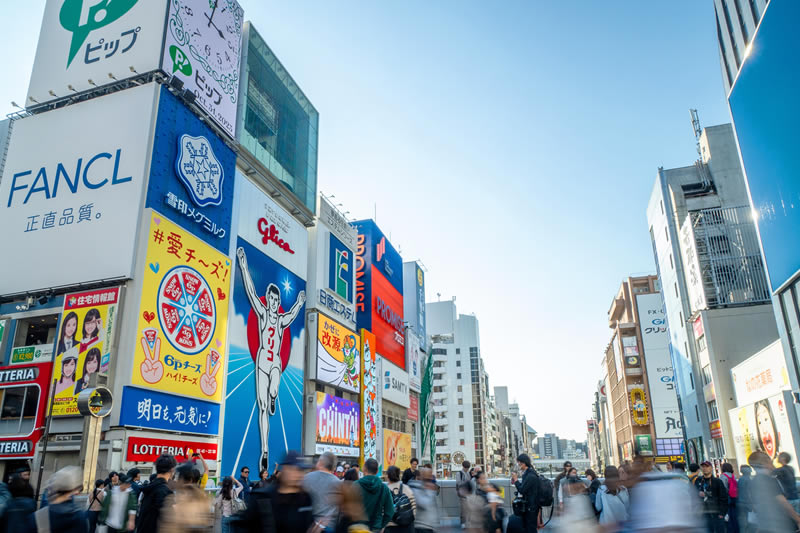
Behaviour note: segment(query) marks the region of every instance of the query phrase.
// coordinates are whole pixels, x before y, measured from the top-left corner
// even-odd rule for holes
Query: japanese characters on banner
[[[52,411],[53,416],[80,416],[77,405],[77,396],[88,387],[91,374],[108,372],[118,309],[120,290],[119,286],[105,289],[67,294],[65,298],[55,345],[56,355],[53,370],[54,401]]]
[[[362,329],[362,370],[361,379],[362,387],[361,391],[362,423],[362,448],[361,463],[371,458],[379,461],[379,444],[381,440],[382,422],[379,410],[381,401],[381,396],[378,361],[374,348],[376,343],[374,335],[367,331]]]
[[[120,420],[121,425],[126,426],[216,436],[219,430],[220,405],[215,403],[167,394],[150,389],[143,389],[135,387],[124,387]]]
[[[422,378],[421,374],[422,370],[422,363],[424,358],[424,354],[421,350],[421,339],[413,330],[409,329],[406,336],[406,346],[407,350],[406,357],[407,367],[409,379],[409,389],[417,392],[421,392],[421,386]]]
[[[141,463],[153,463],[161,454],[172,454],[178,462],[189,461],[194,453],[199,453],[205,460],[217,460],[218,447],[216,443],[181,440],[172,440],[156,438],[130,436],[127,443],[126,461]]]
[[[132,277],[133,253],[143,191],[157,84],[153,83],[100,97],[15,121],[0,187],[0,226],[3,230],[3,246],[19,257],[40,257],[44,249],[53,265],[45,278],[34,268],[18,268],[12,276],[0,276],[0,295],[94,281]]]
[[[353,392],[360,392],[361,370],[361,338],[354,332],[322,314],[318,314],[317,351],[317,363],[316,372],[317,380]]]
[[[411,394],[408,410],[408,419],[414,421],[419,421],[419,401],[417,396]]]
[[[25,107],[35,107],[46,102],[113,83],[120,80],[158,69],[163,35],[167,0],[124,0],[120,1],[100,0],[48,0],[45,8]]]
[[[305,294],[307,270],[308,233],[305,228],[246,178],[237,173],[235,196],[238,203],[238,234],[232,244],[235,251],[235,265],[229,342],[231,355],[227,371],[227,389],[222,458],[222,471],[227,475],[238,471],[242,464],[257,465],[266,460],[271,468],[288,450],[301,448],[305,347]]]
[[[141,299],[138,317],[138,341],[134,345],[133,385],[219,403],[222,398],[222,378],[218,371],[224,366],[227,328],[230,277],[232,273],[232,265],[228,258],[157,212],[151,211]]]
[[[780,452],[787,452],[792,456],[791,467],[797,468],[795,443],[798,433],[797,420],[794,414],[794,409],[791,391],[783,391],[778,394],[758,401],[752,404],[731,409],[729,413],[737,461],[741,464],[746,464],[750,454],[755,451],[764,451],[778,467],[777,457]]]
[[[738,365],[732,368],[731,373],[738,405],[744,405],[755,402],[766,397],[775,395],[790,387],[783,350],[780,341],[776,341]]]
[[[646,366],[653,420],[656,438],[683,438],[682,425],[671,358],[665,312],[662,305],[661,294],[641,294],[636,296],[638,314]]]
[[[383,382],[382,398],[398,405],[408,408],[410,404],[409,396],[408,373],[389,362],[384,359],[382,362]]]
[[[360,453],[360,418],[359,414],[360,408],[359,404],[345,399],[329,395],[318,391],[316,395],[316,455],[329,451],[341,456],[358,457]]]
[[[383,464],[385,470],[392,466],[397,466],[401,471],[410,467],[411,453],[411,435],[406,433],[401,433],[393,430],[383,429],[384,447],[384,459]]]
[[[3,414],[4,423],[12,424],[14,436],[0,436],[0,459],[7,459],[30,458],[34,456],[35,447],[43,433],[51,371],[52,366],[50,362],[38,364],[0,367],[0,390],[5,394],[9,394],[17,387],[24,395],[24,389],[27,388],[27,394],[35,394],[35,401],[25,405],[34,405],[34,411],[29,411]]]
[[[193,234],[224,253],[229,253],[236,156],[232,149],[226,145],[208,125],[204,123],[165,87],[161,85],[146,205],[162,213]]]
[[[231,137],[235,137],[236,114],[239,91],[240,64],[242,41],[243,11],[237,0],[170,0],[167,27],[163,49],[162,70],[184,82],[185,87],[196,95],[196,102]]]

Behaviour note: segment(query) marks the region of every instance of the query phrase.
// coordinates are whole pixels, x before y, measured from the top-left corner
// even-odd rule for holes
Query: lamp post
[[[97,373],[90,377],[90,386],[78,395],[77,401],[79,413],[84,416],[83,436],[82,440],[83,444],[81,450],[80,463],[83,474],[83,490],[86,494],[91,490],[96,474],[102,428],[102,419],[110,414],[113,403],[113,398],[110,390],[104,386],[97,387]]]

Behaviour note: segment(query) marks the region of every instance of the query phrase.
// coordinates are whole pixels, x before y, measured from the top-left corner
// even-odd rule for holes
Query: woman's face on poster
[[[756,411],[756,419],[759,433],[761,437],[761,445],[765,453],[766,453],[772,458],[774,458],[777,452],[776,447],[776,437],[774,433],[774,428],[772,419],[769,411],[766,406],[762,404],[758,404]]]
[[[64,328],[65,338],[73,338],[77,329],[77,318],[71,318],[65,323]]]
[[[74,377],[75,372],[76,368],[76,360],[70,359],[64,366],[63,372],[66,377],[70,378]]]
[[[92,357],[87,361],[86,366],[86,374],[89,374],[94,373],[98,371],[98,362],[96,358]]]

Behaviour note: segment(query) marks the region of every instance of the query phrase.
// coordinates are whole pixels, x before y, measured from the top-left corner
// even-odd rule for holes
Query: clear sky
[[[492,386],[507,385],[534,429],[583,441],[605,346],[611,340],[606,314],[623,276],[655,272],[645,213],[657,168],[691,165],[697,156],[688,110],[697,107],[703,126],[728,122],[717,50],[712,0],[672,0],[668,2],[605,2],[590,0],[471,1],[240,1],[250,19],[320,112],[319,188],[343,203],[352,218],[370,218],[377,210],[377,221],[406,259],[421,259],[427,267],[427,299],[457,297],[458,311],[480,319],[481,348]],[[24,102],[44,6],[43,0],[10,3],[3,12],[8,24],[0,36],[4,77],[0,87],[0,113],[12,112],[11,101]]]

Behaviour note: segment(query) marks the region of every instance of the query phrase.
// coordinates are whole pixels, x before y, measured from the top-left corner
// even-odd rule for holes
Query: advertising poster
[[[55,389],[54,404],[52,410],[53,416],[80,416],[77,405],[77,395],[88,387],[91,374],[108,372],[113,342],[114,324],[117,318],[120,290],[117,286],[113,288],[67,294],[65,298],[55,345],[56,355],[53,367],[53,385]]]
[[[237,0],[170,0],[167,28],[163,50],[162,70],[184,82],[185,88],[196,95],[196,103],[231,137],[235,136],[236,113],[238,100],[242,41],[243,11]]]
[[[163,213],[182,227],[225,254],[229,253],[236,155],[207,124],[203,122],[181,101],[162,85],[160,91],[155,134],[146,201],[146,206]]]
[[[409,420],[414,421],[419,421],[419,401],[417,396],[412,395],[410,398],[410,402],[407,414]]]
[[[360,423],[360,407],[358,403],[317,391],[316,396],[316,455],[329,451],[341,456],[356,457],[360,456],[360,439],[359,435]]]
[[[34,107],[56,99],[92,89],[134,76],[134,72],[145,73],[157,69],[163,39],[167,0],[131,0],[115,1],[47,0],[45,8],[25,107]]]
[[[53,347],[52,345],[33,345],[29,346],[12,348],[10,365],[48,362],[52,361]]]
[[[51,375],[51,363],[40,363],[40,364],[0,367],[0,398],[15,389],[20,399],[31,394],[32,401],[26,400],[21,409],[8,411],[3,408],[3,424],[5,428],[13,428],[12,431],[4,431],[0,439],[0,460],[28,458],[32,458],[37,443],[42,436],[45,423],[46,408],[48,401],[46,396]],[[7,400],[6,405],[12,408]],[[7,435],[13,431],[13,436]]]
[[[783,351],[780,341],[775,342],[730,370],[738,405],[743,405],[754,403],[760,399],[778,394],[783,390],[790,388],[790,384]]]
[[[390,362],[383,360],[382,365],[383,384],[382,399],[386,400],[406,408],[410,407],[408,379],[408,373],[407,373]]]
[[[329,239],[329,257],[328,280],[328,289],[333,293],[344,301],[349,303],[353,301],[353,292],[352,275],[354,267],[354,255],[331,231]]]
[[[323,315],[318,313],[317,352],[317,380],[356,393],[360,392],[361,366],[361,359],[360,355],[361,339],[356,333]]]
[[[128,440],[126,460],[139,463],[154,463],[161,454],[173,454],[179,463],[191,460],[193,453],[200,453],[205,460],[217,460],[218,452],[218,444],[183,440],[173,440],[131,436]]]
[[[374,335],[367,331],[362,329],[362,386],[361,395],[362,417],[362,445],[361,465],[367,459],[376,459],[380,463],[378,450],[381,437],[382,423],[379,410],[381,400],[378,362],[374,347],[376,342]]]
[[[215,436],[219,433],[220,406],[215,403],[167,394],[153,390],[143,389],[135,387],[124,387],[122,405],[120,416],[120,424],[124,426]]]
[[[411,434],[397,432],[392,430],[383,429],[384,449],[384,471],[391,466],[397,466],[402,471],[410,467],[410,459],[412,458],[411,443]]]
[[[12,276],[0,276],[0,295],[132,276],[134,245],[140,218],[140,205],[144,189],[157,83],[129,89],[24,118],[15,121],[0,184],[0,226],[3,230],[3,246],[19,257],[41,257],[44,250],[51,265],[44,277],[37,268],[17,268]]]
[[[748,456],[755,451],[764,451],[773,461],[778,467],[777,457],[780,452],[787,451],[792,457],[791,467],[797,468],[795,444],[794,440],[797,433],[797,424],[793,414],[792,396],[790,391],[784,391],[778,394],[746,406],[732,409],[729,412],[737,461],[741,464],[746,464]]]
[[[409,329],[407,332],[406,339],[407,354],[406,355],[407,369],[409,377],[409,389],[417,392],[421,392],[422,376],[422,361],[425,353],[421,351],[421,340],[418,335]]]
[[[222,379],[219,371],[224,365],[226,343],[230,277],[232,273],[232,265],[228,258],[157,212],[151,211],[147,251],[138,321],[138,342],[134,344],[132,385],[219,403],[222,398]]]

